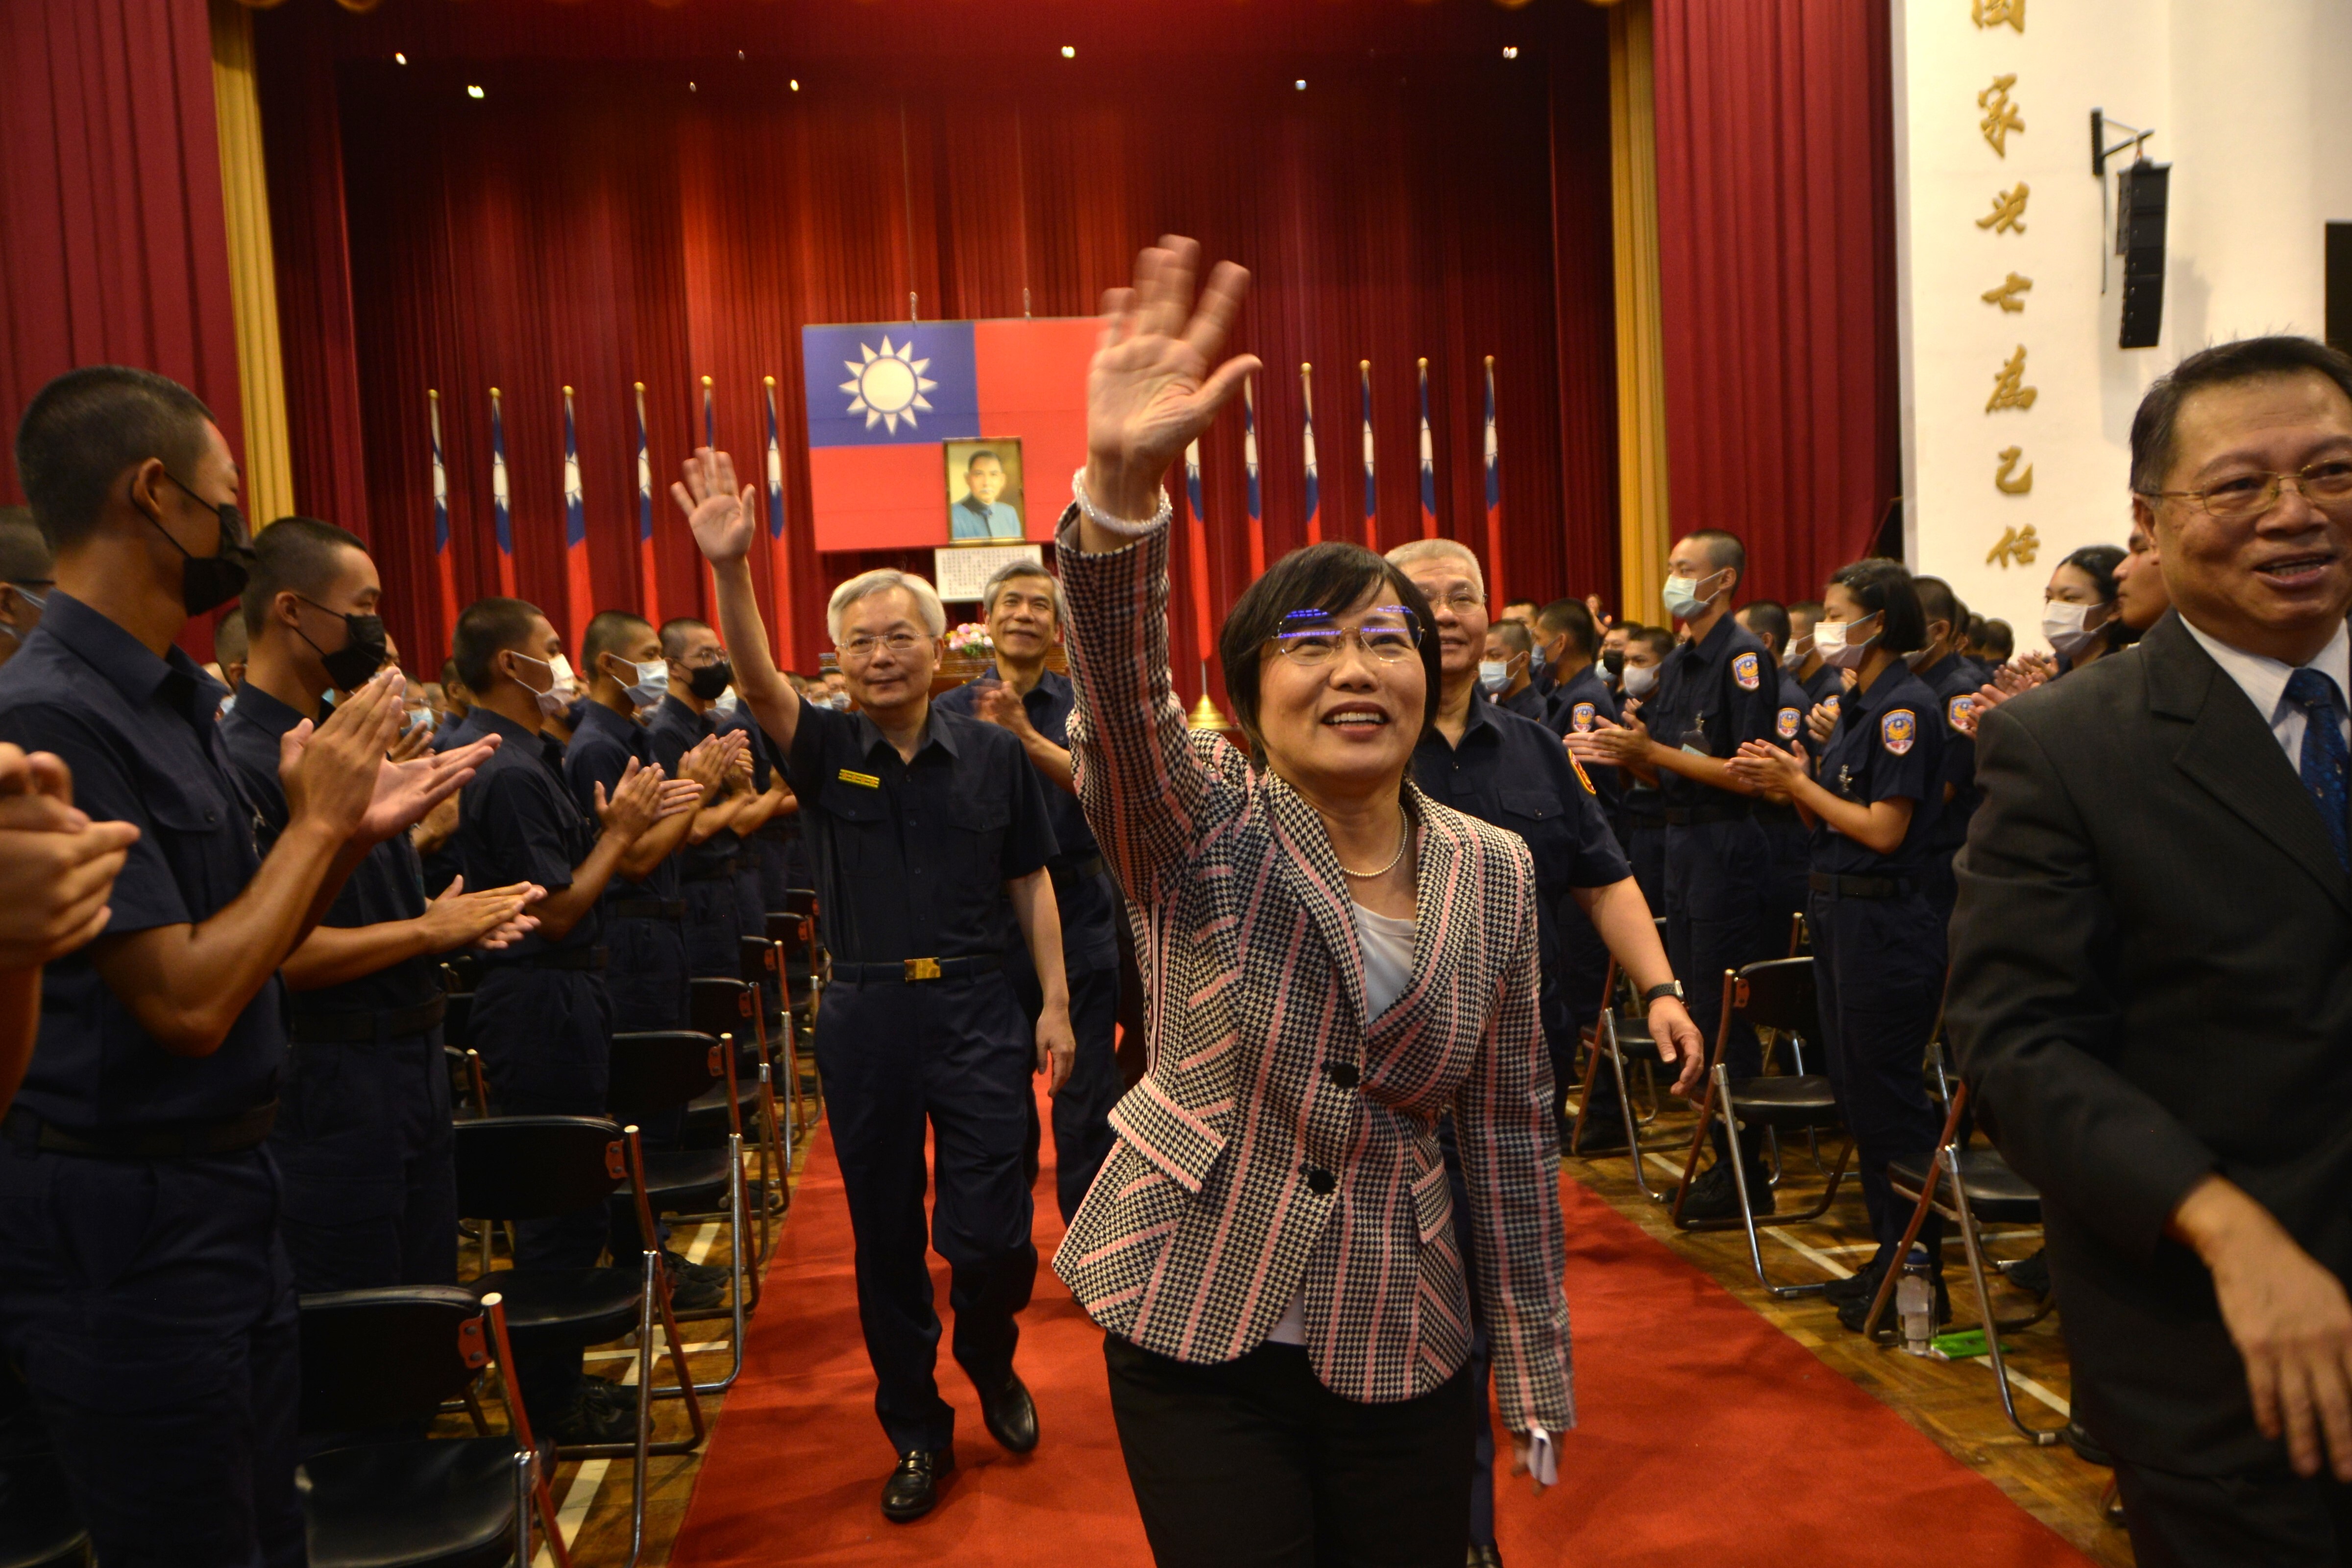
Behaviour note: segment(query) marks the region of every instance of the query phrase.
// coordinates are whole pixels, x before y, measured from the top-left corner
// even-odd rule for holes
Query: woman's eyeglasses
[[[1316,609],[1295,611],[1286,619],[1297,624],[1267,639],[1275,650],[1296,664],[1309,667],[1325,665],[1339,658],[1347,642],[1354,641],[1370,659],[1381,663],[1396,663],[1416,657],[1421,633],[1413,612],[1402,605],[1379,607],[1366,614],[1359,625],[1345,627],[1331,620],[1326,613]]]

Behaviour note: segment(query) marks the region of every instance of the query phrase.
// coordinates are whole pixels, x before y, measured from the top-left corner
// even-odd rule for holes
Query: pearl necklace
[[[1385,876],[1398,865],[1408,844],[1410,836],[1409,824],[1403,807],[1400,805],[1400,838],[1396,852],[1389,862],[1377,871],[1360,872],[1340,866],[1343,875],[1356,879],[1374,879]]]

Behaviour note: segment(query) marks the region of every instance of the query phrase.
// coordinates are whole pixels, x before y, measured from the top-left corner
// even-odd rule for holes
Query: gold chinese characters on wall
[[[2019,85],[2019,73],[2009,71],[1992,75],[1990,85],[1975,94],[1978,132],[1997,158],[2006,159],[2009,138],[2026,134],[2028,127],[2014,92]],[[1992,388],[1984,406],[1986,415],[2030,412],[2039,397],[2038,388],[2025,383],[2029,348],[2021,342],[1992,373]],[[1995,191],[1987,212],[1973,219],[1973,226],[1997,241],[2003,236],[2026,237],[2031,186],[2021,179],[2011,189]],[[2006,497],[2030,494],[2034,472],[2020,443],[1999,449],[1992,478],[1996,492]],[[2004,26],[2021,35],[2025,25],[2025,0],[1970,0],[1970,21],[1979,32]],[[1986,557],[1987,564],[2032,564],[2039,546],[2033,526],[2009,527]],[[1978,296],[2003,315],[2023,314],[2033,279],[2009,269],[2005,279]]]

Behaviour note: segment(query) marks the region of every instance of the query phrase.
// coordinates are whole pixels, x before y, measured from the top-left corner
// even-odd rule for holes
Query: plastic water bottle
[[[1905,1351],[1912,1355],[1928,1356],[1934,1332],[1933,1291],[1929,1260],[1924,1248],[1915,1247],[1907,1257],[1897,1287],[1895,1303]]]

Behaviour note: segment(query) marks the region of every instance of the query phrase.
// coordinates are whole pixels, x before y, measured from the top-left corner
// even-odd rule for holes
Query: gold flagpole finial
[[[562,388],[563,395],[568,398],[573,395],[573,389],[571,385],[567,384]]]
[[[438,396],[437,389],[434,389],[428,388],[428,398],[437,402]]]
[[[707,374],[701,377],[701,384],[706,389],[710,388],[713,384],[713,378]]]
[[[494,401],[499,400],[501,396],[499,387],[493,386],[489,388],[489,395]]]
[[[1205,692],[1188,718],[1187,724],[1189,730],[1230,732],[1234,729],[1234,723],[1217,708],[1211,696]]]
[[[640,381],[633,383],[634,389],[637,392],[641,393],[645,388],[645,384]]]
[[[764,385],[772,388],[777,384],[775,376],[770,375],[762,377]]]

